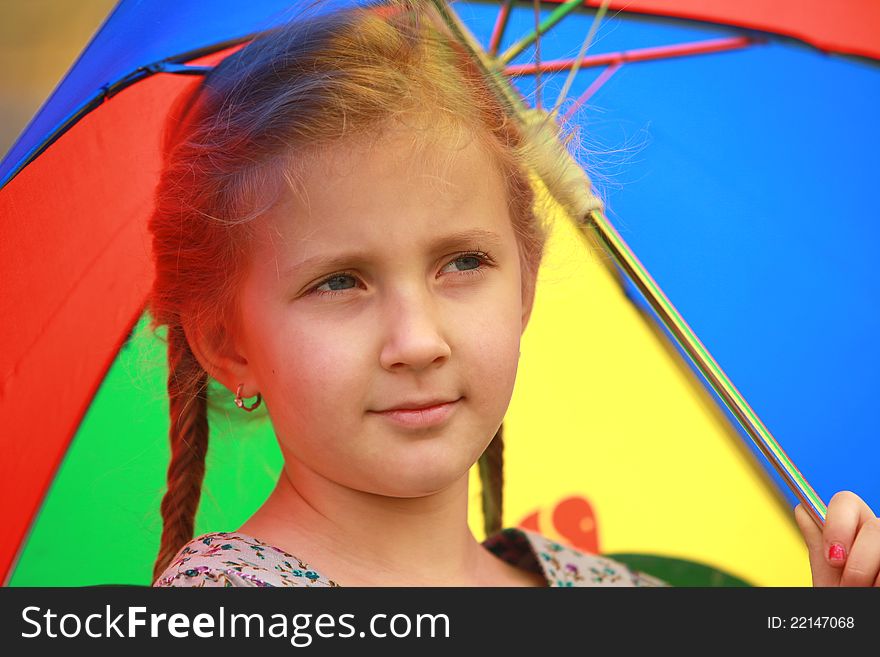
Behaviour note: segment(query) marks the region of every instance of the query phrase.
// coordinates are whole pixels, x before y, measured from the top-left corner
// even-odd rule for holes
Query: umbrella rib
[[[575,102],[563,117],[563,122],[568,121],[589,98],[597,92],[614,73],[621,68],[622,62],[616,62],[604,70],[592,83],[588,88]]]
[[[156,72],[173,74],[196,75],[204,75],[213,70],[214,66],[196,65],[190,65],[171,62],[166,62],[157,67]]]
[[[581,49],[571,69],[559,94],[550,115],[555,116],[565,99],[569,90],[589,48],[610,3],[610,0],[603,0],[593,20],[581,47]],[[536,67],[541,65],[536,61]],[[565,116],[570,116],[570,112]]]
[[[753,37],[730,37],[656,47],[651,47],[585,56],[578,66],[582,68],[592,68],[617,63],[630,63],[693,55],[707,54],[744,48],[761,42]],[[577,59],[543,61],[542,72],[557,72],[570,69],[579,63]],[[535,64],[508,65],[503,72],[509,76],[529,75],[535,73]]]
[[[533,31],[515,43],[498,58],[502,64],[506,64],[510,61],[536,40],[541,35],[548,31],[562,20],[566,16],[582,5],[583,0],[568,0],[554,11]]]
[[[514,0],[506,0],[500,8],[492,34],[490,38],[489,51],[489,55],[496,56],[499,47],[508,23],[511,10]]]
[[[541,110],[542,105],[541,96],[542,97],[540,59],[540,45],[541,41],[540,34],[540,0],[533,0],[535,33],[536,34],[535,43],[535,55],[534,59],[536,67],[536,76],[535,103],[536,109]]]

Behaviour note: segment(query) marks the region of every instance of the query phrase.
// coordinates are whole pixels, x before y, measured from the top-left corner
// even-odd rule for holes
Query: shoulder
[[[494,553],[515,565],[528,568],[538,565],[551,587],[664,587],[670,585],[657,578],[635,570],[624,564],[603,556],[578,550],[546,537],[537,532],[520,528],[507,528],[487,539],[484,545]]]
[[[279,586],[320,587],[331,587],[337,584],[312,569],[301,559],[250,536],[233,532],[215,532],[196,537],[184,545],[166,569],[153,583],[153,587],[275,587]]]

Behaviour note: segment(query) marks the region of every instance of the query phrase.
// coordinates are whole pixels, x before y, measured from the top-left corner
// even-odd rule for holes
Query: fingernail
[[[841,544],[837,543],[832,543],[829,548],[828,557],[830,561],[844,561],[846,558],[846,550]]]

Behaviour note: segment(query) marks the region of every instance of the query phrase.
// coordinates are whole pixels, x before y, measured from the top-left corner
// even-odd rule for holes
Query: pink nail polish
[[[838,543],[833,543],[829,549],[828,556],[831,561],[842,561],[846,559],[846,552],[843,546]]]

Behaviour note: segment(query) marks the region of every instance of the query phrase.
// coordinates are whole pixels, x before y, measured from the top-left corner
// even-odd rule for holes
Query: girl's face
[[[393,497],[415,497],[434,493],[461,479],[491,441],[507,410],[516,378],[521,334],[528,319],[532,298],[523,299],[520,263],[501,178],[476,142],[430,146],[421,153],[412,147],[412,133],[395,129],[369,146],[348,143],[323,154],[309,171],[299,195],[289,191],[260,222],[261,238],[241,293],[242,333],[235,339],[246,395],[261,393],[286,460],[294,458],[320,476],[348,488]],[[432,399],[457,400],[441,423],[413,428],[400,425],[378,411]]]

